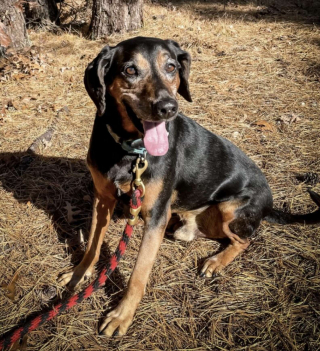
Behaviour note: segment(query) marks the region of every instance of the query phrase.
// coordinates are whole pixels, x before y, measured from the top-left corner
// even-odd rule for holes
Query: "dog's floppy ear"
[[[180,78],[180,85],[178,91],[179,94],[187,100],[187,101],[192,102],[191,93],[190,95],[189,85],[188,81],[189,77],[191,62],[191,57],[189,53],[181,49],[178,43],[172,40],[166,40],[166,41],[171,49],[176,53],[178,61],[180,64],[179,74]]]
[[[106,90],[105,77],[109,71],[114,53],[114,47],[105,46],[99,54],[87,67],[85,72],[84,81],[85,87],[89,95],[95,104],[97,108],[98,115],[100,116],[104,114],[106,107]]]

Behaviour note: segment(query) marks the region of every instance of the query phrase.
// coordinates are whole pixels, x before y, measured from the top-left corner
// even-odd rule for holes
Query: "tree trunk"
[[[89,31],[92,39],[97,39],[112,34],[110,33],[128,31],[137,29],[141,27],[143,23],[143,11],[142,13],[143,0],[93,0],[93,9],[92,18]]]
[[[25,14],[28,25],[38,24],[40,23],[44,24],[49,23],[54,23],[59,24],[59,13],[56,2],[55,0],[26,0],[25,3]]]
[[[9,46],[15,49],[21,49],[29,45],[29,42],[27,34],[25,20],[24,21],[22,2],[21,0],[0,0],[0,57]]]

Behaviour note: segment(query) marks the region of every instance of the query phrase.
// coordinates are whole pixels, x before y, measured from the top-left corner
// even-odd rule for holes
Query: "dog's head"
[[[96,105],[100,116],[105,114],[107,107],[107,102],[111,99],[116,102],[117,107],[122,119],[122,125],[128,131],[138,128],[144,135],[144,143],[149,153],[156,156],[165,154],[168,149],[168,140],[165,122],[174,119],[178,112],[178,104],[176,98],[177,92],[187,100],[191,102],[188,80],[190,69],[191,59],[189,54],[181,49],[177,42],[170,40],[164,40],[153,38],[138,37],[124,41],[113,47],[106,46],[88,66],[85,73],[85,85],[88,93]]]

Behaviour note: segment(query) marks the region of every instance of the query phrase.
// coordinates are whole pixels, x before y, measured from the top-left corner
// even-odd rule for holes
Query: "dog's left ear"
[[[187,101],[192,102],[191,93],[190,95],[189,85],[188,81],[189,77],[191,62],[191,57],[189,53],[181,49],[178,43],[172,40],[166,40],[166,41],[171,49],[176,53],[178,62],[180,63],[179,75],[180,79],[180,85],[178,91],[179,94],[187,100]]]
[[[97,108],[98,115],[100,116],[104,114],[106,107],[106,85],[105,80],[110,68],[114,54],[114,47],[105,46],[95,59],[88,65],[85,72],[84,81],[85,87],[89,95],[95,104]]]

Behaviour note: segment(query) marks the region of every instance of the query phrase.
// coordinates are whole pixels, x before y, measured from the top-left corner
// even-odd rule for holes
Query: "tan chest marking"
[[[115,199],[116,197],[116,188],[113,182],[111,181],[107,178],[102,175],[96,168],[91,165],[89,165],[89,169],[91,173],[95,189],[97,193],[97,196],[104,198],[110,198]]]
[[[154,180],[156,181],[151,181],[145,185],[146,189],[145,196],[142,205],[142,211],[141,211],[143,218],[147,217],[149,212],[153,207],[157,200],[160,194],[163,189],[163,180]]]

